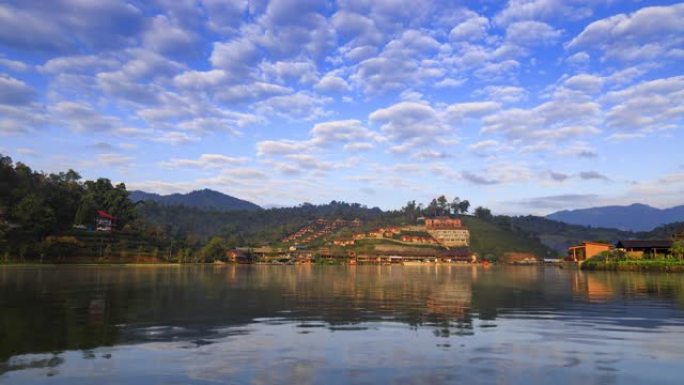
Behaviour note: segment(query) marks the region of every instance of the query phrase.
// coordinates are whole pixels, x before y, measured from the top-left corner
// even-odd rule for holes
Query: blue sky
[[[273,1],[163,0],[156,1],[25,0],[0,2],[0,152],[46,172],[75,168],[88,178],[106,177],[132,188],[161,193],[184,192],[207,187],[264,205],[353,201],[384,208],[398,208],[410,199],[426,202],[436,195],[458,196],[503,213],[547,213],[561,209],[641,202],[663,208],[684,203],[684,3],[661,1],[574,0],[448,1],[407,0]]]

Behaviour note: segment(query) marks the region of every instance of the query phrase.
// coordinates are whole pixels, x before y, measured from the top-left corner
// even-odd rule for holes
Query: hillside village
[[[318,219],[313,221],[287,236],[276,244],[249,250],[259,259],[265,261],[285,261],[299,263],[310,262],[317,258],[342,263],[371,262],[399,262],[403,263],[440,262],[476,262],[477,256],[470,251],[470,232],[461,219],[448,216],[441,216],[432,218],[419,217],[415,224],[400,226],[388,226],[367,228],[361,219],[355,219],[350,221],[339,219]],[[229,254],[229,260],[235,261],[242,256],[239,248]]]

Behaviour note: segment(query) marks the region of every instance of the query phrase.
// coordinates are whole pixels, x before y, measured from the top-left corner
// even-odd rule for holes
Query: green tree
[[[437,199],[437,201],[438,215],[442,215],[446,214],[447,210],[448,202],[447,198],[443,195],[440,195]]]
[[[467,200],[462,200],[458,205],[458,211],[461,213],[467,213],[469,209],[470,205],[470,202]]]
[[[95,199],[92,194],[85,194],[82,198],[79,206],[75,214],[74,223],[79,225],[94,226],[94,222],[98,206]]]
[[[490,210],[484,207],[480,206],[475,209],[474,213],[476,217],[487,220],[491,220],[493,216]]]
[[[56,222],[55,214],[51,207],[47,206],[42,198],[36,194],[29,194],[20,201],[14,209],[13,215],[23,230],[37,238],[41,238],[54,230]]]
[[[211,238],[207,244],[201,249],[199,255],[202,262],[213,262],[217,260],[222,260],[225,258],[225,254],[227,250],[224,239],[216,236]]]
[[[426,211],[426,215],[431,216],[437,216],[438,214],[439,205],[437,201],[437,199],[433,199],[430,203],[425,210]]]
[[[456,196],[457,197],[454,197],[452,201],[449,205],[449,207],[451,211],[453,214],[457,214],[459,210],[459,206],[461,202],[460,198]]]
[[[684,257],[684,240],[677,240],[673,242],[671,246],[670,251],[672,255],[678,258],[680,258]]]

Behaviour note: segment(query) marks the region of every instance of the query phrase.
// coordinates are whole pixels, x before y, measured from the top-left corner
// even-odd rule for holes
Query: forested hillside
[[[219,236],[231,247],[240,246],[256,246],[276,242],[315,219],[324,218],[343,219],[348,220],[359,219],[369,226],[379,226],[385,224],[397,224],[404,220],[403,214],[396,212],[385,212],[377,208],[369,208],[356,203],[352,204],[334,201],[324,205],[303,204],[299,206],[255,211],[231,211],[205,210],[180,206],[168,206],[151,202],[139,205],[138,212],[148,226],[152,226],[176,238],[185,239],[191,244],[201,244],[207,241],[210,237]]]
[[[471,203],[455,197],[450,203],[443,195],[424,205],[411,201],[399,210],[387,211],[358,204],[334,201],[323,205],[302,204],[296,207],[242,210],[230,211],[165,204],[152,201],[134,202],[123,183],[114,185],[107,179],[85,180],[75,171],[48,174],[35,171],[20,162],[14,163],[9,157],[0,157],[0,252],[1,260],[75,257],[88,258],[121,258],[144,257],[150,260],[177,261],[210,261],[222,256],[222,250],[238,246],[258,246],[277,243],[285,237],[317,219],[360,220],[364,229],[386,226],[415,224],[418,218],[444,215],[461,216],[471,232],[471,249],[478,254],[495,258],[507,252],[530,252],[543,257],[557,255],[569,244],[585,240],[610,240],[650,235],[632,233],[611,229],[597,229],[565,224],[538,217],[517,217],[493,216],[489,210],[479,207],[474,210],[474,216],[467,215]],[[116,219],[114,232],[104,234],[93,230],[97,210],[106,211]],[[654,231],[650,236],[656,237],[674,230],[668,228]]]
[[[0,251],[3,255],[10,254],[21,257],[36,257],[50,252],[52,247],[58,250],[63,246],[54,238],[47,240],[47,236],[64,234],[72,230],[74,225],[93,228],[97,210],[105,210],[116,218],[115,226],[117,230],[133,230],[136,226],[136,213],[134,205],[128,198],[128,193],[123,183],[114,186],[108,179],[101,178],[94,181],[88,180],[84,181],[78,173],[72,170],[55,174],[47,174],[35,171],[21,162],[14,163],[11,158],[0,155]],[[73,243],[71,238],[65,243]]]

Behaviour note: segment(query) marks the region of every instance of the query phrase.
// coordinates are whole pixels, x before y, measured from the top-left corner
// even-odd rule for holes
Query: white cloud
[[[513,103],[521,101],[527,99],[528,93],[526,89],[521,87],[515,86],[488,86],[481,90],[479,90],[474,94],[479,95],[486,95],[489,99],[503,103]]]
[[[307,150],[310,146],[309,142],[288,140],[265,140],[257,143],[256,147],[257,151],[257,155],[262,156],[284,155],[302,152]]]
[[[562,147],[560,151],[558,152],[560,156],[566,157],[589,158],[594,158],[598,156],[597,151],[590,145],[586,143],[582,142],[577,142],[572,144]]]
[[[32,68],[31,67],[31,66],[23,62],[15,60],[8,59],[0,57],[0,67],[3,67],[13,72],[23,72],[27,71]]]
[[[261,62],[260,67],[262,73],[279,82],[285,82],[292,81],[305,84],[313,84],[318,80],[318,76],[316,66],[312,61],[279,61],[274,63],[268,62]]]
[[[186,89],[195,89],[199,90],[206,89],[213,89],[226,83],[233,78],[226,71],[215,69],[214,70],[204,71],[197,71],[193,70],[184,72],[178,75],[174,78],[174,82],[178,87]]]
[[[453,104],[447,107],[446,111],[453,119],[460,120],[467,118],[481,116],[496,111],[500,108],[500,104],[496,102],[487,101],[485,102],[470,102]]]
[[[97,158],[97,163],[102,165],[109,166],[116,166],[125,168],[130,167],[134,159],[132,157],[114,153],[106,153],[97,155],[96,160]]]
[[[588,93],[595,93],[600,92],[604,84],[604,80],[602,77],[590,74],[583,73],[570,77],[564,81],[564,86],[574,90],[577,90]]]
[[[562,32],[557,30],[545,23],[537,21],[523,21],[519,22],[515,22],[509,25],[506,30],[506,39],[512,43],[524,46],[544,45],[554,42],[561,36]]]
[[[149,27],[142,35],[143,45],[148,48],[160,53],[172,54],[173,55],[184,56],[189,54],[198,53],[197,46],[198,38],[194,33],[187,30],[176,24],[168,17],[164,15],[158,15],[153,18]]]
[[[489,21],[486,17],[473,15],[473,16],[458,24],[450,32],[448,37],[452,40],[463,40],[476,41],[481,40],[487,37],[487,32],[489,28]]]
[[[601,100],[608,108],[606,115],[606,127],[618,131],[641,131],[650,132],[670,129],[680,126],[684,120],[684,75],[675,77],[645,81],[621,90],[608,92]]]
[[[381,124],[381,130],[391,139],[397,141],[405,141],[428,142],[432,140],[434,135],[441,135],[448,131],[448,127],[443,123],[440,114],[430,106],[428,104],[415,102],[401,102],[389,107],[377,110],[371,113],[369,117],[372,122]]]
[[[144,22],[142,12],[132,4],[113,0],[101,0],[96,3],[84,1],[55,0],[50,2],[34,1],[24,1],[11,4],[0,4],[0,44],[22,50],[41,50],[58,52],[121,47],[129,44],[142,29]]]
[[[311,120],[323,117],[330,114],[325,108],[325,105],[331,101],[330,99],[317,96],[305,91],[300,91],[290,95],[276,96],[260,101],[254,104],[254,108],[259,114],[273,115],[293,119],[300,119]]]
[[[479,78],[490,81],[492,81],[508,77],[512,77],[515,71],[520,67],[520,63],[515,60],[510,59],[504,61],[487,63],[477,70],[475,71],[475,75]]]
[[[592,15],[592,5],[604,3],[611,0],[592,0],[584,1],[562,0],[510,0],[505,8],[495,16],[494,21],[500,25],[507,25],[512,22],[522,20],[544,20],[551,19],[555,17],[562,17],[575,20],[585,18]]]
[[[574,54],[569,57],[568,56],[567,62],[571,64],[580,66],[581,65],[585,65],[589,63],[591,58],[589,54],[585,52],[581,51]]]
[[[466,79],[461,79],[445,78],[435,83],[435,87],[440,88],[456,88],[462,86],[466,81]]]
[[[343,93],[349,91],[350,87],[348,83],[342,78],[337,76],[331,75],[327,75],[320,79],[320,80],[314,87],[317,91],[325,93]]]
[[[36,97],[36,92],[30,87],[22,81],[0,73],[0,104],[11,105],[25,105],[32,102]]]
[[[162,143],[173,145],[177,145],[186,144],[199,141],[199,137],[189,134],[185,132],[175,131],[165,132],[156,133],[152,135],[148,136],[150,140],[157,142]]]
[[[220,154],[201,154],[198,159],[191,159],[173,158],[167,161],[159,162],[160,167],[173,169],[180,168],[222,168],[228,166],[243,164],[247,162],[249,158],[243,157],[233,157]]]
[[[461,177],[468,182],[477,185],[487,185],[510,184],[527,182],[533,178],[533,173],[525,164],[496,162],[490,164],[483,168],[475,170],[466,171],[462,172]]]
[[[401,36],[389,42],[378,56],[367,59],[359,63],[355,73],[351,76],[351,80],[361,89],[370,94],[403,88],[409,84],[416,84],[442,77],[444,73],[439,67],[439,63],[423,59],[433,57],[441,47],[437,40],[423,32],[415,30],[408,30],[403,32]]]
[[[276,84],[263,82],[256,82],[252,83],[230,86],[225,86],[217,87],[214,92],[215,96],[218,101],[229,103],[238,103],[262,100],[274,96],[279,96],[291,94],[295,92],[290,88]]]
[[[101,113],[88,104],[84,103],[64,101],[66,102],[60,102],[50,107],[50,110],[54,112],[57,116],[61,118],[61,123],[73,130],[79,132],[106,131],[113,130],[121,126],[121,122],[117,117],[105,115]]]
[[[567,45],[571,49],[587,47],[597,49],[603,52],[604,57],[625,60],[661,59],[671,51],[681,47],[684,42],[684,25],[681,21],[684,17],[684,4],[676,4],[668,6],[646,7],[631,14],[620,14],[596,21],[590,24]]]
[[[600,115],[601,109],[598,103],[590,101],[557,98],[528,109],[516,108],[502,110],[484,118],[482,132],[486,134],[500,134],[511,141],[520,141],[524,143],[540,145],[540,149],[549,148],[545,143],[554,143],[564,140],[586,136],[596,135],[601,131],[596,127],[600,122]]]
[[[254,71],[256,65],[260,59],[260,54],[258,49],[253,42],[245,38],[241,38],[230,41],[219,43],[214,43],[213,50],[210,59],[213,66],[218,69],[223,69],[235,77],[243,77],[247,76]]]
[[[317,146],[324,146],[333,144],[348,143],[354,143],[374,141],[378,141],[383,139],[376,133],[371,131],[367,128],[358,120],[345,120],[341,121],[333,121],[315,124],[311,132],[312,138],[311,143]]]

